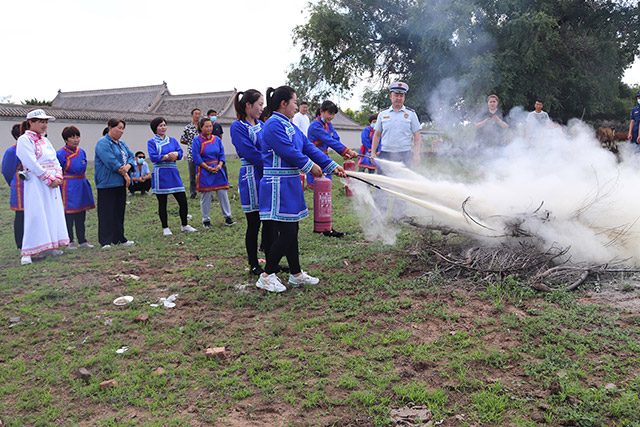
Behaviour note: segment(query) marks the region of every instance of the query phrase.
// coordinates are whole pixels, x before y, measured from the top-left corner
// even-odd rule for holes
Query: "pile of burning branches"
[[[530,286],[539,291],[550,292],[557,289],[574,290],[590,280],[597,281],[601,280],[604,275],[620,273],[636,273],[640,270],[620,267],[622,263],[600,264],[572,263],[567,256],[568,248],[552,247],[542,251],[535,245],[530,243],[520,242],[514,245],[503,244],[496,246],[474,246],[463,249],[450,247],[445,247],[441,245],[427,244],[426,251],[434,255],[440,272],[457,276],[469,274],[494,275],[501,277],[510,276],[526,280]]]

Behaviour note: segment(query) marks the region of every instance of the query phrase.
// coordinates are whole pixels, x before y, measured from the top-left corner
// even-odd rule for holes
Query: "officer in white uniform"
[[[381,139],[382,143],[379,158],[384,159],[404,162],[408,168],[412,162],[415,167],[420,161],[421,138],[420,131],[421,127],[416,113],[404,105],[406,93],[409,88],[405,82],[394,82],[389,86],[392,105],[378,114],[372,145],[371,157],[376,158]],[[413,156],[411,155],[412,141],[414,145]]]
[[[404,163],[407,167],[418,166],[420,162],[421,140],[421,127],[416,113],[404,105],[405,98],[410,86],[403,82],[394,82],[389,87],[392,106],[378,113],[372,144],[371,157],[400,162]],[[404,201],[395,199],[392,214],[393,220],[398,221],[404,212]],[[376,197],[376,203],[383,213],[387,211],[388,199],[387,194],[378,190]],[[384,168],[381,164],[379,174],[385,174]],[[377,155],[379,143],[381,142],[380,154]]]

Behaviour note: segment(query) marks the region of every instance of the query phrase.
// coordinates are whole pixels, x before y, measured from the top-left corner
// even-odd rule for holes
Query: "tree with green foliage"
[[[36,98],[31,98],[33,99],[29,99],[21,101],[22,106],[23,105],[44,106],[52,106],[52,101],[39,100]]]
[[[313,90],[319,87],[326,93],[346,93],[363,79],[370,79],[379,89],[366,92],[364,102],[367,107],[378,107],[387,94],[386,85],[397,78],[406,81],[411,87],[406,104],[416,108],[423,119],[434,114],[438,99],[447,98],[446,107],[462,111],[475,108],[490,93],[498,93],[506,110],[518,104],[530,109],[535,98],[544,98],[546,110],[563,119],[572,117],[603,118],[618,110],[624,86],[620,85],[623,72],[634,60],[640,40],[640,21],[636,2],[607,0],[458,0],[321,0],[316,4],[310,4],[309,22],[294,29],[294,40],[302,49],[302,59],[289,76],[306,76],[307,82],[297,81],[296,90]]]

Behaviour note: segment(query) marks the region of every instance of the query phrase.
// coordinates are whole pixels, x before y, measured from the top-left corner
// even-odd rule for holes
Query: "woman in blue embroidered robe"
[[[14,237],[17,248],[21,250],[23,236],[24,224],[24,183],[19,177],[19,172],[23,170],[22,165],[16,154],[16,143],[5,151],[2,162],[2,173],[7,183],[10,187],[10,210],[15,211],[14,222]],[[11,133],[16,141],[20,135],[20,124],[13,125]]]
[[[61,189],[68,235],[70,240],[68,249],[87,248],[94,247],[86,241],[85,230],[86,211],[95,208],[95,203],[91,186],[86,177],[87,159],[86,152],[79,147],[80,135],[79,129],[73,126],[63,128],[62,137],[65,142],[65,146],[57,151],[57,157],[63,172],[63,181]],[[73,229],[74,223],[78,240],[77,246],[74,240]]]
[[[347,148],[344,144],[341,143],[340,138],[338,134],[331,123],[338,111],[338,108],[332,101],[326,100],[321,105],[316,111],[316,118],[310,124],[307,133],[308,138],[319,150],[328,156],[328,149],[331,148],[339,154],[345,159],[353,158],[357,156],[356,152]],[[314,179],[312,175],[308,172],[307,177],[307,184],[308,188],[313,189]],[[330,174],[327,178],[331,179]]]
[[[247,220],[247,227],[245,235],[245,243],[251,274],[260,275],[263,271],[258,261],[258,236],[261,224],[259,212],[259,189],[260,181],[263,175],[262,144],[262,128],[263,122],[260,121],[264,105],[264,98],[260,92],[252,89],[242,92],[237,92],[234,102],[237,120],[232,123],[230,128],[231,140],[241,161],[238,189],[242,207]],[[272,242],[270,223],[266,222],[262,227],[262,244],[263,248],[266,254]]]
[[[274,228],[275,239],[267,254],[267,263],[264,271],[255,286],[270,291],[281,292],[287,289],[275,274],[278,270],[278,264],[282,257],[286,256],[290,266],[289,284],[296,286],[307,284],[316,284],[320,281],[302,271],[299,262],[298,239],[298,222],[309,215],[299,177],[300,172],[306,173],[310,172],[317,177],[322,176],[322,169],[328,173],[335,173],[342,177],[347,177],[343,169],[314,146],[301,131],[290,121],[297,110],[297,98],[294,90],[286,85],[275,89],[269,88],[267,92],[268,107],[272,114],[263,127],[262,133],[263,175],[260,185],[259,195],[260,199],[260,218],[264,221],[271,221]]]
[[[163,117],[157,117],[150,122],[150,126],[155,136],[147,142],[147,151],[154,166],[151,175],[151,192],[157,196],[159,206],[158,211],[164,236],[173,234],[168,226],[167,205],[168,194],[172,194],[179,205],[179,213],[181,220],[181,231],[192,232],[197,230],[188,224],[188,207],[185,190],[175,161],[182,159],[183,151],[177,139],[167,136],[167,123]]]
[[[215,191],[217,195],[225,221],[225,225],[230,226],[236,223],[232,218],[231,209],[228,197],[227,190],[229,186],[228,180],[221,166],[226,162],[224,148],[221,139],[213,134],[213,122],[208,118],[201,118],[198,124],[198,128],[199,134],[192,140],[192,157],[193,161],[196,166],[196,183],[197,191],[201,192],[200,204],[203,221],[203,226],[207,228],[211,227],[210,218],[211,197],[211,192]]]
[[[373,173],[379,168],[375,162],[371,157],[372,139],[375,131],[374,126],[377,120],[377,115],[375,114],[369,117],[369,126],[364,128],[361,134],[361,142],[360,155],[357,165],[360,172],[366,171],[369,173]],[[381,147],[378,145],[378,152]]]

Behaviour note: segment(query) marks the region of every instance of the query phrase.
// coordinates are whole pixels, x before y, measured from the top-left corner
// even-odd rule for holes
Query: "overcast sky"
[[[275,87],[285,83],[290,64],[297,62],[300,50],[292,44],[292,31],[295,26],[306,22],[308,0],[222,0],[204,1],[182,0],[34,0],[28,1],[0,0],[0,14],[3,18],[1,53],[3,63],[0,81],[0,97],[11,96],[11,103],[33,98],[49,100],[54,98],[58,89],[69,91],[152,85],[166,81],[171,94],[193,93],[255,88],[263,92],[269,86]],[[640,64],[635,64],[625,75],[625,83],[640,85]],[[359,108],[359,90],[351,100],[341,100],[341,107]]]
[[[11,96],[12,103],[31,98],[52,100],[58,90],[69,91],[152,85],[166,81],[172,94],[192,93],[255,88],[263,92],[269,86],[275,87],[285,83],[290,64],[297,62],[300,50],[292,44],[292,31],[295,26],[306,22],[308,0],[239,0],[231,1],[153,0],[35,0],[29,1],[1,0],[3,69],[0,81],[0,96]]]

